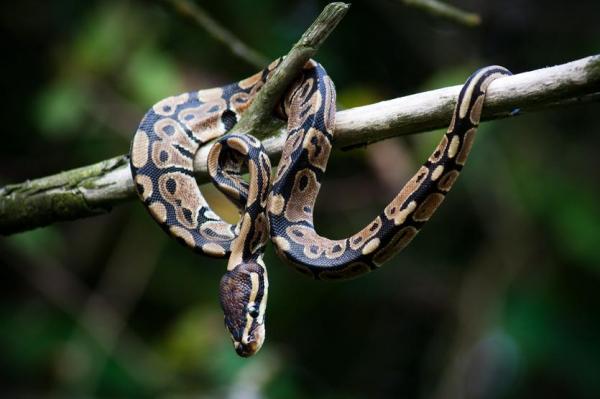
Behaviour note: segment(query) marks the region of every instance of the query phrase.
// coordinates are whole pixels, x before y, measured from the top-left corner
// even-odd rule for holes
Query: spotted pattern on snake
[[[469,154],[480,118],[487,87],[496,78],[511,74],[505,68],[494,66],[479,70],[468,79],[460,92],[450,127],[433,153],[378,217],[357,233],[345,239],[331,240],[320,236],[314,229],[313,210],[332,147],[335,119],[335,88],[324,68],[315,61],[309,61],[275,110],[275,114],[287,119],[288,135],[272,188],[270,188],[270,162],[260,142],[252,136],[227,134],[281,62],[276,60],[261,72],[232,85],[169,97],[155,104],[144,117],[133,139],[131,151],[131,170],[138,194],[152,216],[167,233],[195,251],[213,257],[229,257],[227,271],[220,283],[220,302],[225,314],[225,323],[238,354],[248,356],[259,350],[265,338],[264,318],[268,291],[267,271],[262,258],[265,245],[270,236],[279,255],[302,273],[317,279],[343,279],[356,277],[375,269],[409,244],[425,222],[429,220],[455,182]],[[218,138],[208,155],[208,169],[214,184],[241,210],[240,221],[234,225],[225,222],[208,207],[193,176],[193,157],[200,147]],[[248,183],[241,177],[246,166],[251,177]]]
[[[236,232],[236,237],[231,244],[226,274],[222,278],[220,284],[220,302],[224,312],[226,325],[238,354],[245,357],[256,353],[263,344],[265,337],[265,315],[268,291],[267,271],[263,259],[264,249],[269,238],[266,210],[270,181],[271,164],[261,143],[249,135],[229,134],[217,141],[209,153],[208,160],[209,174],[219,189],[225,193],[232,193],[231,187],[240,187],[246,183],[242,179],[242,172],[245,165],[248,169],[250,177],[243,210]]]
[[[227,134],[281,61],[277,59],[263,71],[237,83],[218,88],[186,93],[164,99],[153,106],[144,117],[133,139],[131,151],[131,170],[138,194],[152,216],[167,233],[195,251],[213,257],[229,257],[227,270],[219,286],[220,301],[225,317],[225,323],[239,356],[250,356],[259,350],[265,339],[265,314],[268,292],[267,272],[262,258],[269,236],[266,209],[270,187],[271,169],[270,161],[260,141],[249,135]],[[208,154],[208,170],[213,182],[241,211],[240,221],[234,225],[227,223],[211,210],[201,193],[193,174],[193,158],[200,147],[215,138],[219,138]],[[246,168],[251,176],[248,183],[242,177]]]
[[[277,60],[261,72],[239,82],[222,87],[186,93],[161,100],[150,109],[144,117],[133,139],[131,151],[131,170],[138,194],[153,217],[165,231],[196,251],[212,257],[226,257],[230,255],[232,242],[237,235],[236,226],[225,222],[211,210],[200,191],[193,174],[193,158],[199,148],[214,139],[222,136],[235,125],[239,117],[251,103],[256,94],[281,61]],[[218,188],[241,209],[246,203],[250,186],[236,174],[235,168],[240,166],[244,155],[229,152],[227,156],[232,158],[226,165],[234,170],[224,171],[231,177]],[[256,147],[260,142],[249,135],[247,141]]]
[[[333,240],[321,236],[315,231],[313,219],[314,207],[332,145],[335,110],[335,92],[332,82],[322,67],[318,65],[313,69],[303,71],[302,84],[285,104],[288,117],[288,136],[270,196],[269,215],[271,237],[278,254],[302,273],[317,279],[343,279],[354,278],[377,268],[407,246],[440,205],[455,182],[468,157],[480,119],[487,88],[494,79],[511,74],[504,67],[492,66],[478,70],[468,79],[460,92],[449,129],[429,158],[397,195],[374,220],[357,233],[345,239]]]

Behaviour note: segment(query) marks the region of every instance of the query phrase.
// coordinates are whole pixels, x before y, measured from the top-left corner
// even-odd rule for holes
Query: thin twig
[[[349,8],[347,3],[329,3],[288,53],[269,79],[260,90],[249,107],[232,130],[232,133],[249,133],[261,139],[265,137],[265,132],[272,132],[274,125],[273,116],[273,111],[286,90],[292,83],[308,60],[312,58],[320,47],[344,16]]]
[[[76,318],[78,324],[86,326],[95,326],[96,339],[101,339],[104,353],[97,355],[96,359],[87,376],[88,388],[93,392],[101,376],[102,371],[111,356],[115,356],[124,334],[129,334],[127,322],[135,306],[139,300],[157,264],[158,256],[162,248],[164,240],[143,235],[146,225],[135,220],[131,220],[126,225],[111,252],[94,291],[90,292],[84,302],[79,301],[80,310]],[[82,339],[82,331],[75,331],[67,341],[67,347],[74,345]],[[142,241],[147,250],[143,253],[133,252],[128,250],[131,246]]]
[[[86,217],[105,212],[118,203],[136,197],[126,156],[120,156],[97,164],[30,181],[0,188],[0,234],[10,234],[60,221]],[[513,116],[516,109],[523,113],[585,102],[600,101],[600,54],[560,65],[497,79],[490,85],[484,105],[483,120],[488,120]],[[337,112],[334,143],[338,148],[364,145],[395,136],[418,133],[447,126],[450,121],[451,113],[461,86],[454,86]],[[269,154],[276,157],[280,154],[286,135],[284,130],[275,128],[263,142]],[[199,182],[207,182],[206,157],[209,146],[204,146],[196,153],[195,164]]]
[[[470,27],[475,27],[481,25],[481,19],[478,14],[469,12],[462,10],[455,6],[436,0],[400,0],[404,4],[427,12],[432,15],[442,18]]]
[[[0,189],[0,234],[8,234],[46,225],[61,220],[70,220],[106,212],[115,204],[114,200],[104,201],[114,196],[115,200],[120,196],[120,200],[130,198],[134,188],[128,166],[128,156],[121,156],[87,167],[79,168],[46,178],[28,181],[23,184],[11,185]],[[278,101],[306,63],[315,53],[347,12],[349,5],[337,2],[328,4],[289,52],[273,74],[257,94],[251,105],[234,128],[233,131],[253,134],[258,137],[263,137],[265,132],[272,132],[275,127],[281,125],[273,122],[272,114]],[[107,197],[105,193],[98,193],[97,189],[113,191]],[[113,184],[115,179],[122,184]],[[96,195],[90,191],[96,191]]]
[[[112,356],[135,380],[150,384],[154,388],[161,388],[178,380],[165,365],[165,359],[148,347],[135,333],[125,326],[120,330],[120,350],[115,350],[113,343],[107,341],[105,324],[106,320],[116,321],[121,319],[118,311],[100,294],[95,294],[75,275],[65,268],[50,254],[37,255],[16,249],[11,244],[6,247],[13,259],[23,257],[24,262],[10,262],[18,272],[46,297],[46,299],[58,309],[73,319],[78,325],[104,352],[108,356]],[[104,319],[83,319],[78,317],[81,305],[86,299],[94,297],[96,304],[101,311]],[[23,263],[30,267],[24,267]]]
[[[257,51],[247,45],[230,31],[215,20],[203,9],[195,3],[189,0],[162,0],[172,6],[173,9],[183,16],[192,20],[199,26],[206,30],[212,37],[227,47],[233,54],[256,68],[261,69],[268,64],[269,59]]]

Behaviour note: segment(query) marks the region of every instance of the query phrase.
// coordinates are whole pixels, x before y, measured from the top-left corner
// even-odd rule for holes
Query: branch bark
[[[129,159],[126,154],[96,164],[17,184],[10,185],[0,188],[0,234],[7,235],[47,225],[58,221],[71,220],[105,213],[111,209],[113,205],[135,196],[134,187],[129,168]],[[264,137],[264,132],[270,132],[281,127],[281,123],[276,123],[271,116],[279,99],[291,84],[307,61],[315,55],[317,51],[347,12],[349,5],[341,2],[335,2],[327,5],[285,57],[283,61],[257,94],[251,105],[231,131],[241,133],[248,133],[260,138]],[[197,14],[199,9],[191,7],[186,0],[170,0],[172,4],[184,8],[188,13]]]
[[[107,212],[114,205],[136,197],[129,169],[127,156],[123,155],[100,163],[42,178],[0,188],[0,234],[11,234],[63,220],[70,220]],[[493,82],[488,89],[482,119],[489,120],[508,117],[528,112],[581,103],[600,101],[600,54],[567,63],[502,78]],[[452,86],[337,112],[334,143],[337,147],[347,148],[371,143],[395,136],[419,133],[447,126],[450,121],[451,113],[461,86]],[[269,122],[271,127],[263,142],[269,154],[277,158],[280,153],[287,134],[280,123],[275,126]],[[205,159],[211,145],[206,145],[196,154],[195,165],[200,183],[208,182]],[[263,126],[263,122],[253,123],[248,126]]]

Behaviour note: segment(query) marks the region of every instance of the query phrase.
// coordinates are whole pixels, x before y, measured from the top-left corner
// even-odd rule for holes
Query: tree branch
[[[260,69],[266,66],[269,61],[266,57],[247,45],[214,19],[203,9],[197,4],[189,0],[162,0],[171,5],[174,10],[183,16],[191,20],[204,29],[215,39],[230,49],[233,54],[248,63]]]
[[[55,175],[0,188],[0,234],[9,234],[60,221],[91,216],[108,211],[111,207],[123,201],[136,198],[126,155],[99,163]],[[488,120],[512,116],[518,107],[519,114],[556,107],[600,100],[600,55],[593,55],[576,61],[498,79],[491,84],[486,97],[482,119]],[[360,145],[364,145],[395,136],[412,134],[445,127],[449,124],[452,110],[461,86],[453,86],[337,112],[334,143],[338,147],[346,148]],[[270,156],[279,156],[286,136],[285,130],[279,127],[271,129],[263,142]],[[200,183],[207,182],[206,158],[210,145],[206,145],[196,154],[195,165]]]
[[[134,187],[129,168],[129,160],[126,154],[99,163],[46,177],[0,188],[0,234],[6,235],[47,225],[58,221],[71,220],[95,215],[107,212],[116,204],[124,200],[133,198],[135,194]],[[327,5],[286,56],[282,62],[257,94],[252,103],[232,130],[239,133],[248,133],[260,138],[264,137],[264,132],[270,132],[282,126],[271,117],[278,101],[306,63],[317,51],[347,12],[349,5],[341,2],[335,2]],[[190,3],[185,0],[169,0],[172,4],[190,8]],[[192,7],[192,14],[199,11]]]
[[[481,17],[477,14],[464,11],[455,6],[436,0],[401,0],[406,6],[410,6],[427,12],[435,16],[442,18],[470,27],[475,27],[481,24]]]
[[[272,119],[273,111],[286,90],[296,78],[307,61],[313,57],[321,45],[345,15],[350,5],[343,3],[329,3],[293,47],[257,94],[250,106],[232,129],[231,133],[249,133],[261,139],[265,137],[265,132],[272,131],[275,126],[281,126]]]

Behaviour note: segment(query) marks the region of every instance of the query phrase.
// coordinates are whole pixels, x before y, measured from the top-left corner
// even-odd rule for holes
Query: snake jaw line
[[[225,325],[230,335],[236,351],[241,357],[248,357],[258,352],[264,343],[265,335],[265,314],[268,292],[268,285],[267,276],[262,266],[254,262],[240,263],[227,272],[222,278],[220,284],[220,301],[224,314]]]
[[[249,357],[257,353],[261,349],[264,342],[266,336],[264,324],[259,324],[256,328],[253,334],[245,340],[241,342],[234,342],[234,347],[238,355],[242,357]]]

